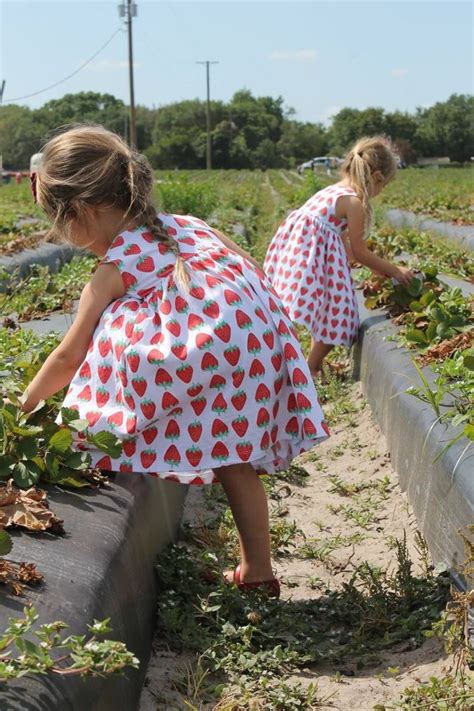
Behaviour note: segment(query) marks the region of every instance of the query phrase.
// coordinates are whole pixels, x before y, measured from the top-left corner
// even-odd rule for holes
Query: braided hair
[[[46,143],[43,149],[43,161],[39,172],[38,191],[38,203],[53,220],[52,233],[60,231],[63,238],[71,242],[70,231],[73,220],[80,220],[85,206],[115,207],[124,210],[124,221],[133,219],[148,229],[156,239],[166,245],[175,256],[176,260],[174,275],[175,281],[185,288],[189,281],[177,241],[168,232],[159,218],[152,199],[153,175],[151,166],[145,156],[130,148],[121,137],[99,125],[80,124],[62,127],[59,133]]]

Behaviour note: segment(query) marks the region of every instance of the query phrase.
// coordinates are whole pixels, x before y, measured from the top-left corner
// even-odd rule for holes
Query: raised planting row
[[[474,479],[472,475],[474,452],[474,362],[472,300],[468,284],[451,287],[443,283],[435,267],[427,267],[408,288],[393,285],[390,281],[372,278],[365,282],[363,291],[359,292],[359,305],[363,316],[360,342],[356,350],[356,361],[365,394],[385,435],[402,488],[406,491],[435,562],[443,562],[460,584],[465,586],[473,583],[462,578],[463,544],[457,532],[474,522]]]
[[[0,328],[0,483],[0,568],[5,589],[0,612],[0,645],[14,641],[17,649],[11,662],[0,654],[0,676],[2,709],[78,711],[88,708],[103,711],[136,707],[150,650],[157,590],[152,562],[165,544],[175,536],[186,489],[148,476],[121,473],[107,477],[91,467],[87,454],[71,450],[73,430],[87,435],[87,423],[76,419],[75,411],[62,411],[68,425],[59,427],[54,420],[62,398],[59,393],[28,416],[21,412],[16,399],[60,338],[55,334],[38,337],[30,330]],[[51,624],[60,619],[74,639],[71,660],[65,646],[48,655],[33,644],[62,629]],[[94,435],[94,443],[104,451],[104,460],[115,455],[120,447],[112,434],[103,432]],[[110,624],[97,625],[97,632],[108,633],[109,641],[91,641],[84,649],[80,637],[94,621],[109,618]],[[37,616],[10,625],[10,631],[3,632],[26,604],[33,604]],[[32,672],[43,669],[51,673],[39,676]],[[24,529],[36,535],[25,536]],[[88,675],[87,682],[78,676]]]

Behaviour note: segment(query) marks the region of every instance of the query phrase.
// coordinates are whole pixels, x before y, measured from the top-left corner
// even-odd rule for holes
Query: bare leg
[[[308,358],[308,365],[311,372],[313,376],[319,375],[321,370],[324,359],[328,354],[334,347],[332,344],[329,344],[318,342],[312,339],[312,345],[310,354]]]
[[[241,582],[252,582],[273,579],[271,563],[268,507],[266,494],[262,483],[254,468],[249,464],[238,464],[214,470],[226,493],[237,529],[241,548]],[[232,573],[228,572],[226,576],[228,580],[232,581]]]

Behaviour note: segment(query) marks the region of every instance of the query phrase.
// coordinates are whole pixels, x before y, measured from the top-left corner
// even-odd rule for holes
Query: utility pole
[[[2,80],[0,88],[0,106],[2,105],[4,89],[5,89],[6,80]]]
[[[132,148],[136,148],[136,118],[134,94],[133,58],[132,23],[132,17],[137,17],[137,5],[130,0],[125,0],[119,7],[119,13],[120,17],[124,17],[127,26],[128,36],[128,52],[129,74],[130,98],[130,144]]]
[[[212,161],[211,154],[212,156],[211,139],[211,127],[210,104],[210,72],[209,68],[211,64],[218,64],[218,61],[210,61],[201,61],[195,63],[206,65],[207,96],[206,120],[207,128],[207,141],[206,162],[206,166],[207,170],[211,170],[212,166]]]

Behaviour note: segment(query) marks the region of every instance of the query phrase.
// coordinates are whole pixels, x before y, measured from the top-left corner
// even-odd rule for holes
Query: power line
[[[81,71],[84,68],[109,45],[114,38],[119,32],[123,32],[122,28],[118,28],[111,36],[102,47],[98,50],[73,72],[67,76],[51,85],[48,86],[40,90],[27,95],[6,100],[2,103],[13,103],[18,101],[36,96],[49,90],[63,83],[71,78]]]

